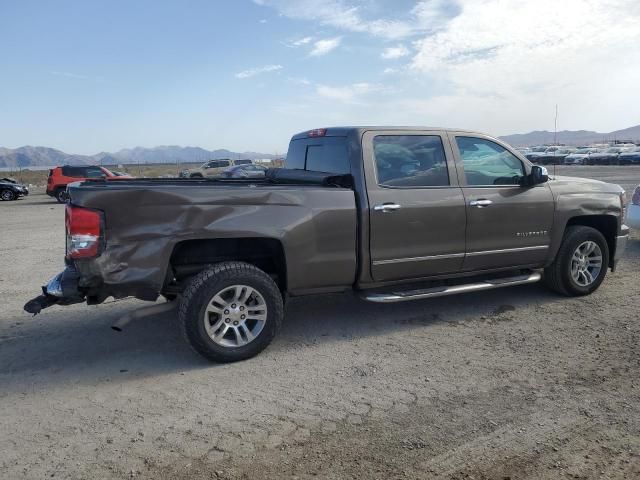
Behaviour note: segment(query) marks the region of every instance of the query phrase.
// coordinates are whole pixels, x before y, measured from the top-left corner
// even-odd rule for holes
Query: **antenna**
[[[554,130],[554,144],[557,148],[558,145],[557,140],[557,132],[558,112],[558,104],[556,104],[555,109]],[[553,163],[554,167],[553,171],[553,175],[556,176],[556,162],[554,157],[554,161]]]

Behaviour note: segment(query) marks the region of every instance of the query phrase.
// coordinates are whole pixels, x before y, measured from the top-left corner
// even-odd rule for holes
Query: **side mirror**
[[[527,177],[528,181],[527,182],[528,185],[532,186],[540,184],[545,183],[549,180],[547,168],[535,165],[531,168],[531,173]]]

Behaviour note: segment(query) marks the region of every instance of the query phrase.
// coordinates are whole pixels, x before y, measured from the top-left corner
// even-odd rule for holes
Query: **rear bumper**
[[[68,305],[83,302],[86,296],[79,290],[79,273],[71,266],[67,266],[64,270],[52,278],[46,285],[42,287],[42,294],[32,299],[24,305],[24,310],[35,315],[43,309],[56,304],[61,305]]]

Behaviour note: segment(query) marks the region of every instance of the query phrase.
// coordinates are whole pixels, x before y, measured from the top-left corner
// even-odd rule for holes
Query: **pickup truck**
[[[163,295],[169,302],[152,306],[175,305],[182,331],[193,348],[208,359],[222,363],[255,356],[271,342],[283,321],[285,301],[290,297],[350,291],[371,302],[400,302],[536,282],[542,279],[553,290],[565,296],[589,295],[601,285],[609,268],[613,271],[625,248],[629,230],[623,222],[626,203],[624,190],[617,185],[577,178],[549,177],[544,167],[533,165],[509,145],[489,136],[469,131],[429,128],[369,127],[337,127],[317,129],[295,135],[291,140],[284,169],[269,169],[264,179],[134,179],[111,182],[98,179],[70,185],[66,216],[66,269],[44,286],[42,294],[25,304],[25,311],[35,314],[47,306],[84,302],[95,305],[109,298],[133,297],[153,302]]]

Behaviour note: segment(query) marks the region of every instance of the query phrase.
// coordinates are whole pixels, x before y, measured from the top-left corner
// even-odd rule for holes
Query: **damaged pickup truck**
[[[592,180],[549,176],[543,167],[533,165],[509,146],[484,134],[458,130],[387,127],[348,127],[310,130],[291,138],[285,169],[269,170],[264,179],[134,179],[111,182],[92,180],[68,186],[70,200],[66,207],[66,269],[43,287],[43,294],[27,303],[24,310],[35,314],[45,307],[83,302],[98,304],[109,298],[133,297],[154,302],[161,295],[177,308],[179,322],[187,340],[197,352],[214,361],[225,362],[250,358],[269,345],[282,323],[286,298],[323,293],[353,291],[365,300],[376,302],[400,302],[536,282],[542,279],[554,291],[567,296],[588,295],[598,288],[624,252],[629,230],[624,224],[625,194],[619,186]]]

